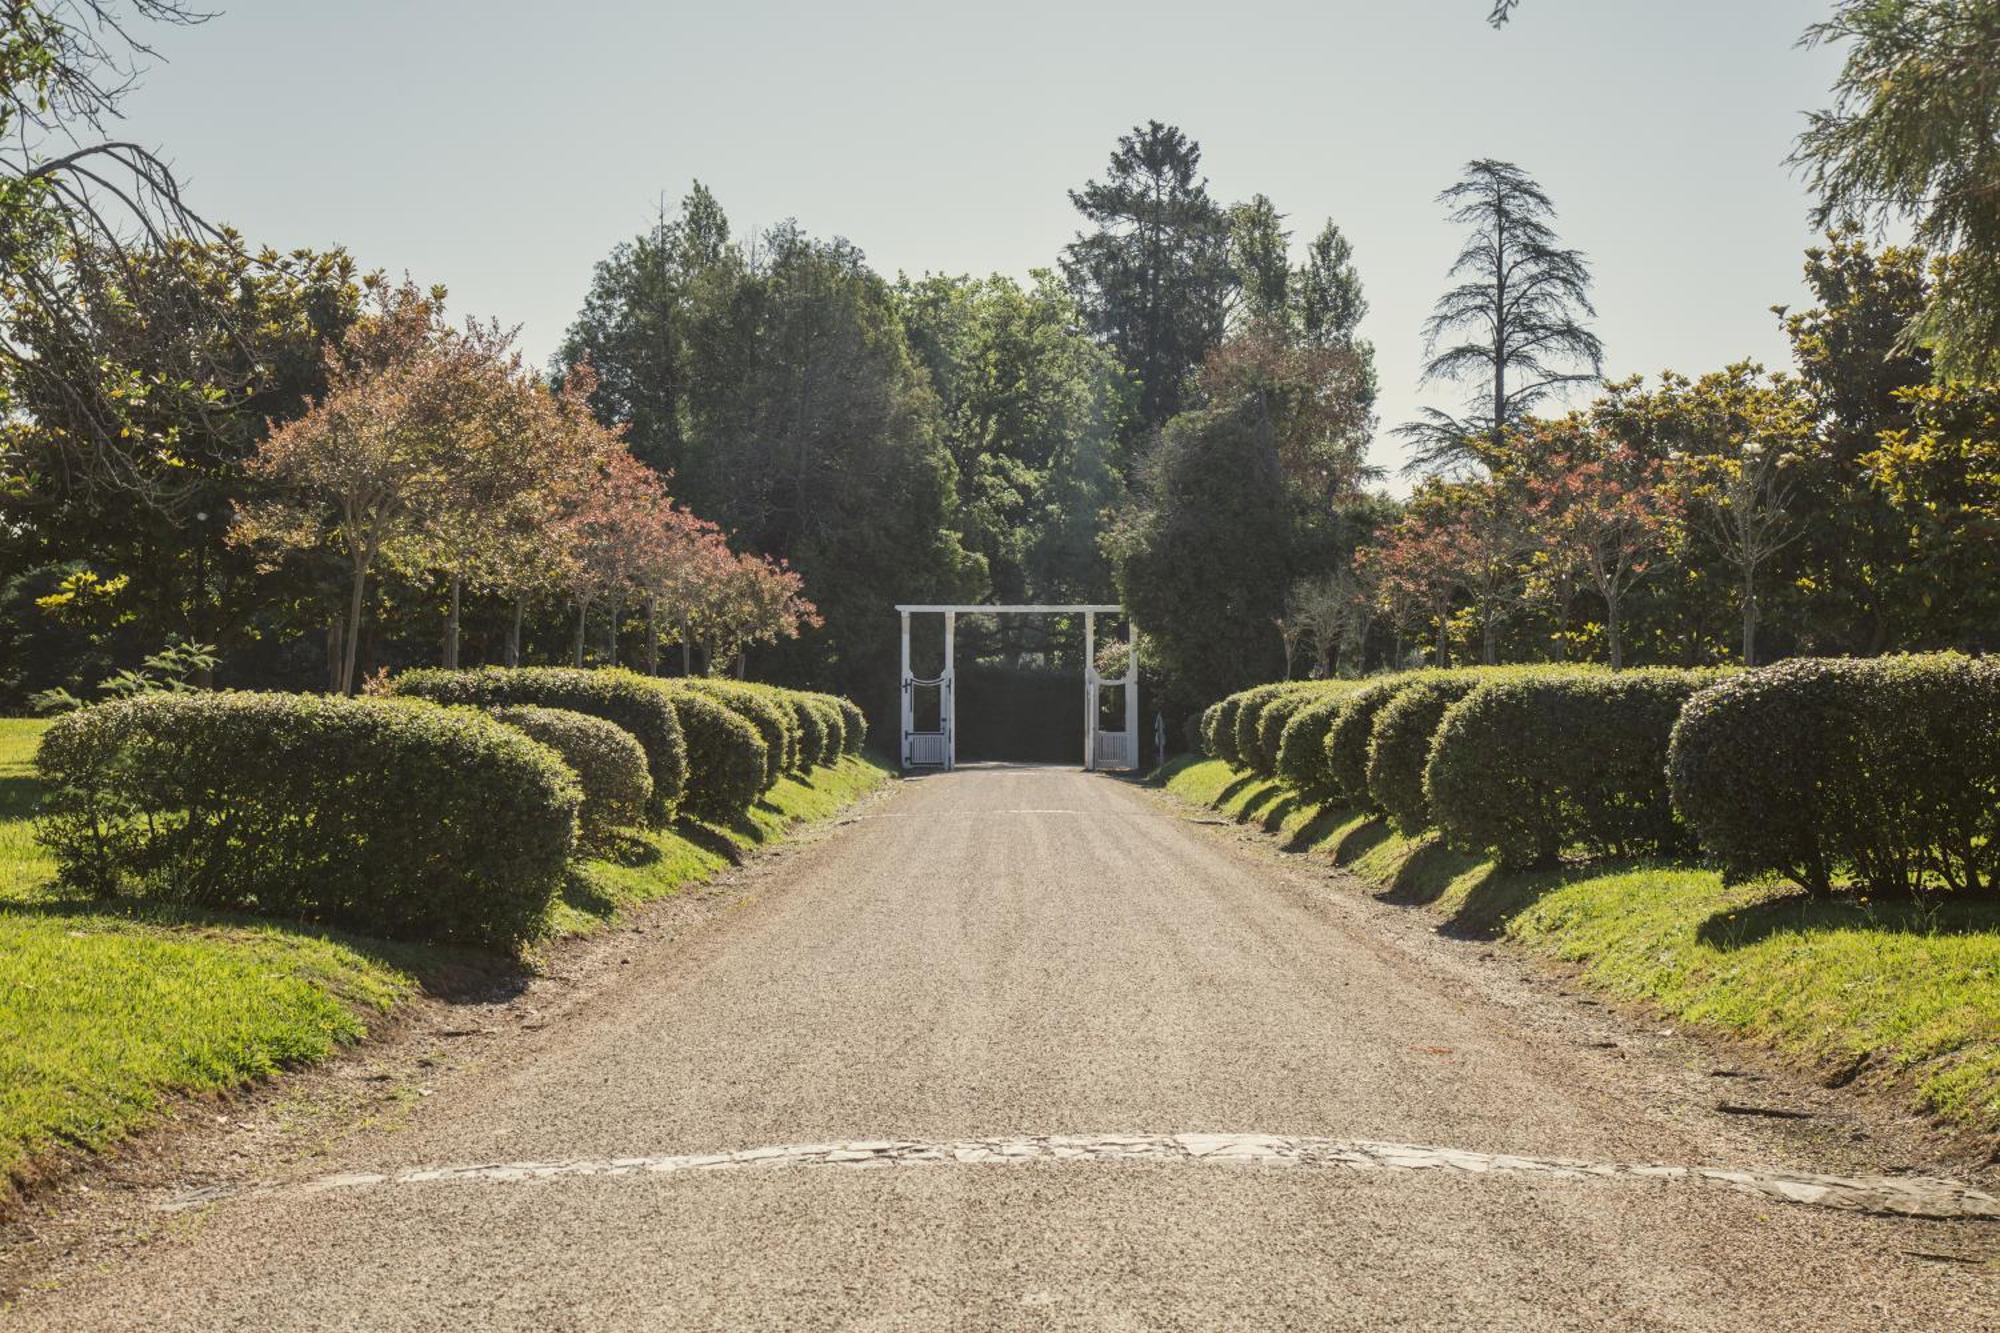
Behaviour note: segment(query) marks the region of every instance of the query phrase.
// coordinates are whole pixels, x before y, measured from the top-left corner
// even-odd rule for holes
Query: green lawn
[[[1578,966],[1586,983],[1619,997],[1646,1001],[1678,1019],[1716,1025],[1805,1060],[1825,1076],[1896,1081],[1910,1088],[1920,1106],[1946,1121],[1988,1133],[2000,1131],[2000,899],[1811,900],[1789,886],[1772,882],[1726,886],[1715,871],[1674,861],[1581,865],[1550,872],[1511,874],[1442,846],[1434,837],[1405,840],[1379,820],[1310,804],[1280,784],[1235,771],[1218,760],[1183,761],[1163,773],[1168,791],[1274,835],[1290,850],[1332,858],[1381,890],[1386,899],[1436,913],[1449,933],[1503,937]]]
[[[422,987],[420,978],[466,964],[447,951],[345,937],[277,923],[66,903],[48,897],[51,865],[31,836],[36,787],[31,761],[41,721],[0,718],[0,1188],[29,1176],[39,1155],[64,1145],[96,1151],[130,1133],[175,1095],[225,1090],[318,1059],[365,1035],[368,1023]],[[824,818],[888,779],[885,768],[850,758],[806,784],[787,778],[735,829],[691,827],[650,834],[617,860],[583,865],[551,922],[557,935],[601,929],[628,909],[709,877],[743,851],[778,839],[799,821]]]

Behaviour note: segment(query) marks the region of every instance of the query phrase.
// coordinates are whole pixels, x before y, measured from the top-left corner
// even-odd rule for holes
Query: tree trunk
[[[735,674],[739,680],[747,678],[747,648],[736,655],[735,662]]]
[[[328,621],[326,635],[326,648],[327,688],[329,693],[338,693],[340,686],[342,666],[344,658],[345,622],[342,616],[337,613]]]
[[[1607,637],[1611,670],[1622,670],[1623,662],[1622,638],[1620,630],[1619,599],[1615,597],[1607,597]]]
[[[520,666],[522,634],[525,609],[525,596],[518,596],[514,599],[513,614],[507,636],[505,651],[506,664],[512,669]]]
[[[367,563],[362,561],[354,566],[346,631],[346,639],[340,679],[339,694],[352,695],[362,621]]]
[[[584,664],[585,639],[589,598],[578,598],[578,618],[574,642],[573,665],[577,668],[582,668]]]
[[[622,597],[613,599],[607,630],[607,660],[609,665],[614,667],[618,665],[619,630],[623,604]]]
[[[693,676],[692,663],[692,655],[693,647],[687,617],[683,612],[677,616],[682,657],[683,677]]]
[[[447,669],[456,670],[460,665],[460,638],[462,591],[463,582],[461,573],[454,571],[450,580],[449,606],[443,664]]]
[[[1754,667],[1756,663],[1756,631],[1760,610],[1755,589],[1754,572],[1745,570],[1742,593],[1743,604],[1742,617],[1742,656],[1745,667]]]
[[[1491,666],[1497,664],[1497,624],[1494,618],[1489,616],[1482,619],[1482,661],[1484,665]]]
[[[650,676],[659,676],[659,642],[657,628],[657,596],[649,595],[646,600],[645,613],[645,673]]]
[[[1437,618],[1436,649],[1435,653],[1437,660],[1435,665],[1440,668],[1449,667],[1448,618],[1447,614],[1440,614]]]

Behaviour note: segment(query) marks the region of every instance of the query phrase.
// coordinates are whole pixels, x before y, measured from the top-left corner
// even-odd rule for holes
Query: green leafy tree
[[[1471,409],[1462,419],[1435,409],[1397,431],[1412,443],[1409,470],[1445,470],[1504,452],[1506,432],[1555,392],[1600,378],[1603,344],[1582,322],[1595,313],[1589,298],[1590,274],[1582,254],[1561,245],[1554,229],[1554,206],[1543,188],[1514,164],[1485,159],[1469,163],[1461,180],[1438,196],[1452,221],[1471,230],[1449,274],[1460,282],[1441,297],[1426,325],[1425,382],[1453,381],[1477,390]]]
[[[1793,155],[1820,199],[1818,214],[1822,225],[1848,217],[1906,219],[1912,224],[1916,241],[1936,258],[1937,282],[1905,331],[1904,346],[1927,345],[1935,351],[1939,372],[1962,379],[2000,379],[2000,96],[1996,96],[1995,70],[2000,68],[2000,0],[1840,0],[1832,17],[1807,30],[1805,45],[1846,45],[1845,61],[1833,87],[1833,106],[1812,115]]]

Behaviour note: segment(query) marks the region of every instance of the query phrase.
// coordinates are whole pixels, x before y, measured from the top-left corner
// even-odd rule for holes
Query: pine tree
[[[1069,194],[1074,205],[1095,230],[1079,236],[1066,248],[1060,263],[1091,331],[1109,344],[1141,384],[1137,426],[1149,430],[1161,425],[1185,405],[1189,375],[1221,339],[1233,286],[1228,215],[1210,196],[1199,172],[1200,146],[1177,128],[1152,120],[1119,139],[1105,177]]]
[[[1409,471],[1440,471],[1479,461],[1483,452],[1500,453],[1507,430],[1554,392],[1600,378],[1603,344],[1581,322],[1595,313],[1589,298],[1590,274],[1581,252],[1561,247],[1553,227],[1554,207],[1544,190],[1516,165],[1491,160],[1470,163],[1463,178],[1439,196],[1451,220],[1473,230],[1449,272],[1460,283],[1442,295],[1426,325],[1425,382],[1448,380],[1479,386],[1479,396],[1464,419],[1433,409],[1397,431],[1412,443]]]

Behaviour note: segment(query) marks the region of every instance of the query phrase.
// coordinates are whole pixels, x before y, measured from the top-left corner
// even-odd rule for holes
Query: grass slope
[[[1643,1001],[1683,1020],[1714,1025],[1811,1062],[1827,1079],[1906,1079],[1920,1105],[1947,1122],[1989,1133],[2000,1131],[2000,902],[1990,898],[1814,901],[1789,885],[1767,882],[1726,886],[1716,871],[1676,861],[1596,863],[1537,873],[1509,873],[1444,847],[1433,835],[1413,840],[1396,835],[1383,820],[1310,803],[1290,789],[1211,760],[1181,760],[1159,774],[1169,792],[1281,838],[1287,849],[1329,857],[1382,889],[1384,899],[1438,913],[1450,933],[1502,937],[1578,966],[1584,981],[1612,995]]]
[[[369,1023],[421,988],[423,976],[448,974],[468,961],[453,952],[349,937],[281,923],[171,911],[139,905],[76,904],[50,896],[51,863],[33,839],[32,818],[38,792],[31,759],[44,722],[0,718],[0,1183],[28,1179],[39,1156],[58,1147],[100,1150],[134,1131],[174,1096],[222,1091],[319,1059],[364,1036]],[[550,924],[556,936],[603,929],[628,910],[708,878],[749,850],[780,839],[799,822],[824,818],[888,779],[875,763],[850,758],[804,782],[787,777],[733,828],[686,825],[636,838],[625,856],[581,866]]]

